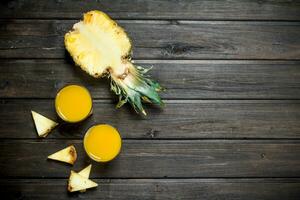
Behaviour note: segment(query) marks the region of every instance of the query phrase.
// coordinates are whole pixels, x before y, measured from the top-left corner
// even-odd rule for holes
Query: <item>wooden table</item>
[[[230,0],[178,0],[174,1],[108,0],[79,1],[63,0],[50,1],[32,0],[8,0],[0,3],[0,138],[0,187],[1,199],[68,199],[74,197],[89,199],[122,199],[126,200],[159,199],[221,200],[225,199],[256,200],[264,199],[277,200],[300,199],[300,1]],[[75,66],[64,48],[63,37],[73,24],[81,18],[82,13],[94,9],[103,10],[119,22],[127,31],[133,41],[135,62],[144,66],[154,66],[151,75],[168,89],[162,96],[166,104],[164,109],[146,105],[149,116],[145,118],[136,115],[128,105],[116,111],[114,107],[117,98],[109,91],[109,81],[92,79]],[[54,119],[56,118],[53,100],[58,89],[70,83],[85,85],[91,92],[94,99],[94,115],[83,123],[74,126],[63,124],[44,139],[37,138],[30,112],[34,110]],[[118,128],[123,138],[122,152],[116,160],[107,164],[94,164],[86,155],[82,146],[82,138],[87,128],[96,123],[108,123]],[[92,162],[91,178],[99,183],[99,187],[83,193],[69,194],[66,189],[66,183],[71,169],[78,171]],[[70,144],[76,145],[79,157],[75,165],[71,166],[47,160],[46,156]]]

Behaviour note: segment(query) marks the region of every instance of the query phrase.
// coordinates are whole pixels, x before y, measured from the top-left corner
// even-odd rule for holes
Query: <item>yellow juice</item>
[[[57,114],[65,121],[73,123],[81,121],[88,117],[92,110],[92,99],[90,94],[88,90],[85,88],[81,86],[75,85],[68,85],[60,90],[57,95],[55,101],[55,106]]]
[[[120,135],[116,129],[109,125],[104,124],[100,125],[96,125],[90,128],[87,132],[84,138],[84,147],[86,152],[90,158],[98,162],[105,162],[109,161],[113,159],[119,154],[121,147],[121,139]]]

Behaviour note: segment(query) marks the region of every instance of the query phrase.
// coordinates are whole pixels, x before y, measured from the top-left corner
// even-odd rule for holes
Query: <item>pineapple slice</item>
[[[69,178],[68,185],[68,191],[71,192],[79,191],[84,190],[95,187],[99,186],[98,185],[98,184],[85,177],[84,177],[77,173],[71,170],[71,174]]]
[[[58,123],[50,119],[49,119],[42,115],[34,111],[31,111],[32,115],[35,125],[37,132],[39,137],[46,137],[52,129],[54,129],[58,124]]]
[[[90,163],[90,165],[83,169],[79,172],[77,173],[80,175],[86,178],[89,178],[90,173],[92,165]]]
[[[121,107],[124,103],[128,102],[132,105],[136,112],[140,112],[146,115],[146,113],[143,108],[141,101],[151,102],[162,106],[163,103],[158,93],[164,89],[156,82],[150,79],[146,74],[149,70],[138,66],[134,66],[131,60],[131,42],[124,30],[106,14],[96,10],[85,13],[82,21],[74,24],[73,29],[65,35],[65,45],[76,64],[80,66],[85,71],[90,75],[96,78],[103,76],[107,76],[111,78],[111,90],[115,92],[119,97],[119,103],[117,104],[117,108]]]
[[[77,173],[80,175],[86,178],[89,178],[90,173],[92,165],[90,163],[90,165],[83,169],[79,172]],[[87,190],[84,189],[82,190],[80,190],[80,192],[84,192]]]
[[[56,160],[59,161],[71,164],[73,165],[75,162],[77,158],[77,153],[75,147],[72,145],[71,145],[55,153],[48,156],[48,159]]]

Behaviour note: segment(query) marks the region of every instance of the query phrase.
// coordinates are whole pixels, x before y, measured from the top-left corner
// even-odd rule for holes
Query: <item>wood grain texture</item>
[[[97,179],[93,180],[99,184],[98,188],[90,190],[85,193],[75,193],[71,194],[66,191],[66,179],[34,179],[30,180],[22,179],[20,180],[0,180],[1,189],[0,194],[10,199],[45,199],[43,198],[60,200],[72,198],[87,199],[93,199],[134,200],[138,200],[142,199],[147,200],[165,200],[178,199],[193,200],[197,199],[214,200],[226,200],[230,199],[241,200],[280,200],[284,199],[293,200],[298,200],[300,195],[300,179],[239,179],[241,180],[233,179],[163,179],[113,179],[109,180]]]
[[[75,125],[61,123],[61,126],[53,131],[47,138],[56,138],[77,139],[82,138],[87,129],[94,124],[103,123],[107,123],[117,127],[123,138],[141,138],[146,139],[167,138],[171,139],[190,138],[222,138],[226,139],[235,138],[300,138],[300,100],[288,101],[283,101],[235,100],[226,101],[222,100],[186,101],[165,101],[166,105],[164,109],[160,109],[152,106],[146,106],[146,111],[148,111],[148,117],[144,118],[135,114],[130,106],[126,106],[118,110],[115,108],[115,104],[108,101],[94,101],[93,115],[88,119],[80,124],[73,124]],[[57,118],[54,109],[54,100],[36,100],[2,100],[0,103],[0,138],[37,138],[37,136],[31,116],[30,110],[33,110],[53,119]]]
[[[199,140],[159,141],[155,140],[151,141],[139,140],[124,140],[121,153],[116,159],[106,164],[94,163],[91,177],[98,178],[104,177],[109,178],[115,177],[116,178],[166,178],[170,177],[174,178],[209,177],[275,177],[281,178],[282,177],[300,177],[300,141],[293,141],[285,140],[281,141],[231,140]],[[33,178],[53,177],[54,178],[68,178],[71,169],[78,171],[90,163],[91,161],[84,152],[81,140],[2,140],[0,144],[1,153],[0,162],[1,171],[0,176],[4,178],[20,178],[24,177]],[[78,157],[74,167],[70,167],[68,164],[60,163],[55,161],[47,160],[47,156],[71,144],[75,145]]]
[[[128,21],[120,20],[120,25],[126,29],[133,41],[134,51],[133,58],[144,59],[299,59],[300,55],[300,22],[236,22],[214,21],[151,21],[132,20]],[[64,34],[69,30],[76,21],[70,20],[2,20],[0,23],[0,58],[64,58],[69,54],[65,51],[63,39]]]
[[[289,1],[281,0],[234,0],[229,1],[223,0],[204,0],[200,1],[194,0],[149,0],[151,1],[132,0],[128,1],[116,0],[113,3],[108,0],[95,0],[86,2],[78,0],[61,0],[53,1],[31,0],[6,0],[0,2],[1,18],[80,18],[83,12],[91,10],[98,9],[106,12],[115,18],[130,19],[190,19],[213,20],[294,20],[300,20],[300,2],[296,0]]]
[[[166,99],[214,99],[218,98],[225,99],[300,99],[300,61],[229,61],[221,60],[217,61],[183,60],[140,60],[135,62],[138,65],[154,68],[150,71],[151,76],[167,89],[161,96]],[[106,79],[95,79],[90,77],[85,73],[70,60],[2,60],[0,63],[0,98],[54,98],[59,88],[67,84],[78,84],[87,86],[92,94],[94,98],[116,98],[109,89],[109,81]]]
[[[126,1],[92,0],[88,1],[68,0],[45,1],[39,0],[5,0],[0,2],[0,186],[1,197],[8,199],[52,199],[59,200],[72,198],[87,199],[159,199],[256,200],[298,200],[300,196],[300,48],[300,2],[296,0],[148,0],[135,0]],[[138,65],[154,66],[151,75],[169,90],[162,94],[167,106],[161,109],[149,105],[145,106],[149,114],[146,118],[136,115],[128,105],[118,111],[114,108],[116,97],[110,92],[107,79],[96,80],[83,73],[72,61],[63,44],[63,35],[81,18],[82,13],[94,9],[103,10],[117,20],[133,40],[133,55]],[[108,123],[119,129],[123,139],[122,153],[114,161],[105,164],[93,163],[92,177],[100,186],[83,194],[69,194],[66,190],[67,179],[71,169],[78,171],[92,162],[85,153],[82,144],[82,139],[87,129],[96,123]],[[84,122],[74,125],[62,123],[55,114],[53,98],[60,87],[72,83],[86,85],[94,97],[93,115]],[[61,123],[46,139],[38,138],[29,110],[34,110]],[[78,151],[78,159],[74,166],[47,160],[47,156],[73,143]]]

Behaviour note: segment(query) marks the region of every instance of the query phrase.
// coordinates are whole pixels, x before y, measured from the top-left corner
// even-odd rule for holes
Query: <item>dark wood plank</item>
[[[231,140],[155,140],[124,140],[121,153],[118,158],[109,163],[105,164],[94,163],[92,177],[100,178],[105,177],[110,178],[114,177],[119,178],[156,178],[179,177],[183,178],[200,177],[276,177],[300,177],[300,141],[283,141]],[[24,177],[33,178],[42,178],[46,177],[67,178],[71,169],[76,170],[80,170],[92,161],[90,160],[83,150],[82,140],[2,140],[0,144],[1,153],[0,162],[1,171],[0,176],[4,178],[20,178]],[[74,167],[71,167],[66,164],[53,161],[47,159],[48,155],[71,144],[74,144],[78,153],[78,158]]]
[[[300,55],[300,22],[249,22],[181,21],[120,21],[120,24],[126,29],[133,40],[134,48],[134,58],[157,59],[299,59]],[[64,48],[63,39],[64,34],[70,29],[75,21],[71,20],[9,20],[0,22],[0,58],[65,58],[67,54]]]
[[[239,180],[235,179],[181,179],[177,180],[171,179],[131,179],[127,180],[117,179],[108,180],[94,179],[99,184],[98,188],[90,190],[85,193],[77,193],[71,194],[66,191],[67,179],[36,179],[30,180],[22,179],[20,180],[0,180],[1,189],[0,194],[9,199],[52,199],[59,200],[68,199],[72,197],[94,199],[98,199],[137,200],[143,199],[148,200],[158,199],[165,200],[178,199],[193,200],[197,199],[216,200],[226,200],[230,199],[241,200],[280,200],[284,199],[293,200],[298,200],[300,195],[300,179],[243,179]]]
[[[300,138],[300,101],[258,101],[254,100],[236,101],[209,100],[205,101],[166,101],[166,107],[161,110],[155,107],[145,106],[148,113],[148,117],[144,118],[135,114],[129,106],[116,110],[114,104],[107,101],[97,101],[94,101],[94,114],[88,119],[80,124],[68,125],[63,123],[48,136],[48,138],[60,138],[77,139],[82,138],[84,133],[91,125],[99,123],[108,123],[118,128],[123,138],[142,138],[146,139],[165,138],[253,138]],[[31,116],[30,110],[34,110],[43,114],[53,119],[57,118],[55,114],[53,100],[2,100],[0,103],[0,138],[37,138],[37,136]]]
[[[140,60],[135,63],[147,67],[154,66],[150,73],[154,78],[164,86],[167,90],[161,94],[163,98],[172,99],[199,99],[214,98],[231,99],[235,98],[240,99],[300,99],[300,61],[294,61],[207,61],[187,60],[177,61],[168,60],[164,61],[148,60],[150,61]],[[90,77],[76,66],[69,60],[2,60],[0,63],[0,97],[5,98],[54,98],[58,89],[67,84],[77,84],[86,85],[91,92],[94,98],[116,98],[109,90],[109,81],[96,79]]]
[[[116,18],[133,19],[190,19],[213,20],[222,20],[226,19],[241,20],[300,20],[300,5],[299,1],[282,1],[278,0],[274,1],[248,0],[233,0],[229,1],[223,0],[204,0],[200,1],[194,0],[156,0],[146,1],[134,0],[126,1],[116,0],[112,1],[106,0],[85,2],[78,0],[65,0],[53,1],[31,0],[8,0],[0,2],[1,18],[80,18],[82,13],[90,10],[99,9],[104,11]]]

